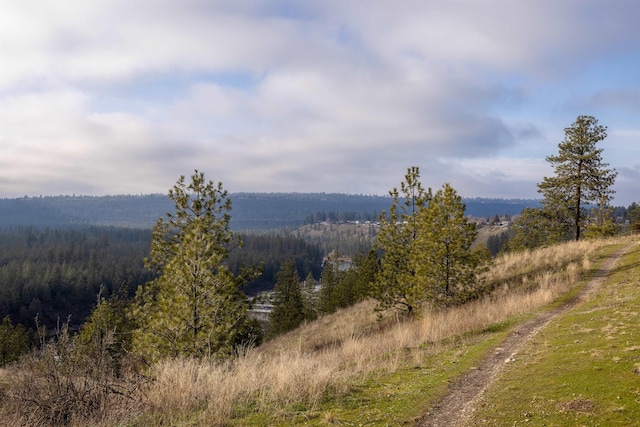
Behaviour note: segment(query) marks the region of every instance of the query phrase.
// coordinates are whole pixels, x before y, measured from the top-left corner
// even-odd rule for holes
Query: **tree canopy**
[[[462,302],[474,295],[476,274],[483,260],[491,257],[485,247],[486,257],[470,249],[477,235],[474,223],[469,223],[465,217],[465,208],[460,195],[447,183],[432,196],[431,189],[424,191],[419,181],[419,171],[417,167],[411,167],[401,186],[405,202],[400,203],[399,193],[395,188],[391,193],[394,199],[388,218],[382,217],[377,249],[383,251],[379,269],[375,276],[372,295],[378,302],[378,311],[393,309],[413,315],[419,307],[428,304],[433,307],[440,307]]]

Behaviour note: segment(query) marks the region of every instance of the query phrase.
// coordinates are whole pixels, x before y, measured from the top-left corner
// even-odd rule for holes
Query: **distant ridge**
[[[63,227],[90,225],[105,225],[141,228],[151,228],[158,218],[173,210],[173,204],[165,194],[144,195],[78,196],[49,196],[0,199],[0,227],[18,226]],[[357,195],[334,193],[256,193],[240,192],[230,194],[233,208],[231,212],[231,227],[236,230],[264,230],[285,227],[296,227],[325,216],[353,220],[375,220],[383,210],[388,211],[392,200],[389,196]],[[467,208],[466,214],[476,217],[486,217],[505,214],[512,215],[519,214],[525,207],[536,207],[540,205],[539,200],[519,199],[463,198]]]

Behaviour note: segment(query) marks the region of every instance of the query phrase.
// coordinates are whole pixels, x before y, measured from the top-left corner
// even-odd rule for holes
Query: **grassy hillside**
[[[135,426],[158,425],[193,426],[229,425],[396,425],[415,422],[447,389],[448,384],[465,372],[471,370],[509,334],[514,327],[580,287],[580,281],[617,242],[595,241],[566,244],[537,251],[499,257],[486,277],[495,291],[485,299],[446,311],[424,313],[419,319],[407,320],[390,315],[378,322],[373,311],[374,302],[368,301],[323,318],[255,349],[249,349],[233,362],[222,365],[197,360],[171,360],[151,367],[147,375],[154,380],[143,384],[133,397],[136,402],[115,403],[97,419],[75,421],[75,425],[122,425]],[[582,351],[587,360],[596,361],[589,372],[604,375],[614,368],[630,375],[638,368],[637,332],[626,321],[638,320],[631,307],[639,302],[621,286],[618,296],[599,296],[577,312],[587,317],[603,312],[608,321],[587,327],[585,318],[574,318],[579,328],[567,324],[554,330],[569,354],[575,350],[570,346],[577,340],[583,343]],[[567,410],[586,401],[591,414],[601,410],[629,415],[628,409],[639,391],[627,382],[617,405],[601,402],[585,389],[572,389],[575,397],[538,398],[543,391],[526,394],[525,386],[530,378],[513,379],[529,403],[550,405],[517,410],[515,421],[523,420],[526,413],[540,414],[556,410]],[[488,425],[501,425],[516,398],[496,395],[495,400],[486,400],[487,413],[478,413],[479,419],[489,420]],[[24,425],[26,414],[19,412],[11,399],[5,398],[0,416],[7,425]],[[626,258],[612,284],[629,280],[637,282],[638,250],[632,258]],[[545,357],[543,352],[552,340],[550,335],[531,354],[550,364],[546,367],[557,374],[566,362]],[[593,353],[587,338],[600,331],[602,344],[615,350],[596,347]],[[4,393],[8,396],[12,394],[11,374],[5,373]],[[544,372],[531,375],[551,381]],[[577,338],[561,333],[582,334]]]
[[[517,358],[484,397],[474,418],[473,425],[514,425],[529,422],[533,425],[590,425],[623,426],[638,425],[640,418],[640,331],[638,327],[640,300],[640,246],[636,245],[633,251],[626,255],[600,291],[588,301],[576,307],[541,331],[534,340],[520,352]]]

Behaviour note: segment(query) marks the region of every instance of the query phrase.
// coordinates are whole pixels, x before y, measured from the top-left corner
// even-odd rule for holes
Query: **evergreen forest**
[[[27,227],[7,227],[0,230],[0,320],[8,316],[14,324],[20,324],[28,329],[35,330],[37,318],[40,325],[52,330],[67,320],[73,329],[82,325],[96,303],[99,294],[106,299],[117,293],[127,298],[132,297],[138,287],[155,278],[154,272],[144,267],[144,260],[149,254],[151,229],[120,228],[111,226],[77,227],[60,229]],[[310,273],[316,278],[320,277],[323,254],[320,248],[299,238],[274,234],[264,235],[242,235],[243,247],[230,250],[226,263],[233,274],[238,274],[243,265],[261,267],[262,274],[247,284],[243,290],[250,296],[273,287],[276,273],[283,259],[294,260],[297,271],[304,277]]]

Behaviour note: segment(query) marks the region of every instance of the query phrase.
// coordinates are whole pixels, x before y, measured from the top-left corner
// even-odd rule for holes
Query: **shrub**
[[[40,330],[41,347],[20,361],[14,368],[7,391],[0,405],[0,417],[9,425],[52,426],[94,425],[109,422],[115,422],[119,419],[131,418],[132,413],[142,409],[140,388],[147,382],[142,375],[136,374],[137,368],[132,357],[126,357],[116,362],[111,348],[115,342],[113,332],[103,332],[100,336],[88,344],[72,339],[66,323],[53,339],[46,341],[44,332]]]

